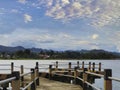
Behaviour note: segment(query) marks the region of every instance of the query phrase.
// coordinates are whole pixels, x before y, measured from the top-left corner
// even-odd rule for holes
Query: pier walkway
[[[4,74],[0,74],[0,90],[101,90],[101,88],[96,87],[96,86],[92,84],[95,83],[95,79],[98,79],[103,78],[104,82],[104,89],[102,90],[112,90],[112,81],[115,81],[120,82],[120,79],[112,76],[112,69],[102,69],[101,66],[102,65],[101,63],[97,64],[89,62],[88,64],[84,63],[85,62],[79,63],[79,60],[77,63],[73,63],[73,65],[70,61],[68,64],[56,61],[55,64],[53,61],[53,64],[39,64],[37,61],[35,67],[31,68],[27,68],[22,65],[20,66],[15,66],[13,62],[10,64],[0,64],[0,66],[8,66],[12,68],[5,69],[0,69],[1,70],[10,70],[11,72],[12,73]],[[28,72],[24,72],[24,69],[30,70]],[[16,71],[15,69],[17,68],[21,70]],[[43,72],[46,70],[48,70],[47,72]],[[63,66],[67,66],[67,68],[65,67]],[[42,65],[42,69],[41,67]],[[47,69],[46,67],[47,65]],[[41,70],[43,71],[40,71]]]
[[[79,86],[81,85],[77,85],[65,83],[52,80],[51,80],[44,78],[40,77],[40,86],[37,86],[37,90],[81,90],[83,89]]]

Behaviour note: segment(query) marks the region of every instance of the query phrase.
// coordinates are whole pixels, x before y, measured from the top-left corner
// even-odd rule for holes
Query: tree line
[[[0,58],[3,59],[116,59],[120,58],[120,55],[112,52],[108,52],[103,50],[93,50],[82,52],[84,51],[71,51],[73,50],[62,51],[46,50],[42,50],[39,52],[38,53],[34,52],[33,53],[30,49],[27,49],[23,50],[19,50],[15,52],[7,53],[9,52],[1,52],[0,54]]]

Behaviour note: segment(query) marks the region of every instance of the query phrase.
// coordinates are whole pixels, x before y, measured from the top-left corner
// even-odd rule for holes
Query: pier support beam
[[[15,63],[11,62],[11,74],[14,70],[14,64]]]
[[[51,81],[52,75],[52,65],[49,65],[49,78]]]
[[[95,62],[93,62],[92,71],[95,72]]]
[[[77,67],[80,68],[79,63],[79,61],[77,61]]]
[[[22,76],[21,79],[21,86],[24,87],[24,76]],[[24,67],[25,66],[21,65],[21,74],[25,73],[24,72]]]
[[[56,61],[56,71],[58,68],[58,61]]]
[[[31,81],[33,81],[33,82],[30,88],[32,89],[30,90],[36,90],[36,82],[34,81],[35,77],[35,69],[32,68],[31,71],[32,71],[31,76]]]
[[[84,72],[87,71],[87,68],[84,68],[83,73],[83,90],[87,90],[87,84],[84,82],[87,81],[87,80],[88,76],[87,78],[88,75]]]
[[[112,70],[110,69],[105,69],[104,72],[104,90],[112,90],[112,80],[109,79],[109,77],[112,77]]]
[[[39,64],[40,63],[36,62],[36,67],[35,68],[37,80],[36,81],[36,85],[38,85],[38,87],[40,83],[39,78]]]
[[[89,65],[88,70],[91,71],[91,62],[89,62]]]
[[[12,90],[19,90],[20,88],[20,75],[19,71],[14,71],[13,73],[12,71],[12,76],[15,77],[16,77],[16,79],[12,81]]]
[[[71,63],[70,61],[68,65],[69,67],[68,66],[69,74],[70,76],[71,72]]]
[[[82,63],[82,70],[84,70],[84,60]]]
[[[99,63],[99,71],[101,71],[101,63]]]

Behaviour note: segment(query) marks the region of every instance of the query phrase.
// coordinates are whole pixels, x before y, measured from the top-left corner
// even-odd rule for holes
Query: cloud
[[[50,0],[39,0],[39,3],[45,6],[46,8],[46,13],[45,15],[50,17],[54,17],[52,18],[57,19],[62,21],[66,21],[66,20],[68,21],[72,19],[87,18],[91,19],[90,20],[89,24],[97,27],[102,27],[108,25],[110,25],[117,22],[117,21],[120,17],[120,1],[118,0],[56,0],[58,1]]]
[[[97,34],[93,34],[92,36],[92,40],[93,38],[94,40],[98,38],[100,36]]]
[[[24,22],[27,23],[32,21],[32,16],[28,15],[29,14],[24,14]]]
[[[89,39],[91,38],[85,38],[87,39],[83,38],[74,36],[76,35],[65,33],[66,32],[61,32],[56,34],[55,32],[51,32],[47,30],[43,30],[35,28],[30,29],[26,28],[20,28],[18,29],[17,29],[10,33],[4,34],[0,34],[0,42],[2,45],[11,46],[18,46],[20,45],[26,47],[35,47],[48,49],[63,50],[74,50],[87,49],[91,50],[89,49],[99,49],[112,50],[116,50],[116,48],[119,52],[120,50],[120,42],[119,38],[120,36],[120,32],[113,32],[112,35],[108,35],[108,38],[105,38],[103,37],[104,40],[100,41],[100,39],[98,42],[97,38],[100,36],[97,34],[93,34],[93,38],[96,40]]]
[[[25,4],[26,2],[26,0],[18,0],[19,3]]]
[[[20,12],[16,9],[12,9],[11,12],[12,13],[18,13]]]

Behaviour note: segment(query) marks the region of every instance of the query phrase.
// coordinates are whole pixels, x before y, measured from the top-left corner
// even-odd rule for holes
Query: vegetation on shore
[[[42,50],[39,52],[33,52],[29,49],[24,49],[26,50],[18,50],[14,52],[1,52],[0,55],[0,59],[27,59],[25,60],[30,59],[118,59],[120,58],[120,54],[118,53],[110,52],[102,50],[86,50],[74,51],[70,50],[64,51],[60,51],[46,50]]]

